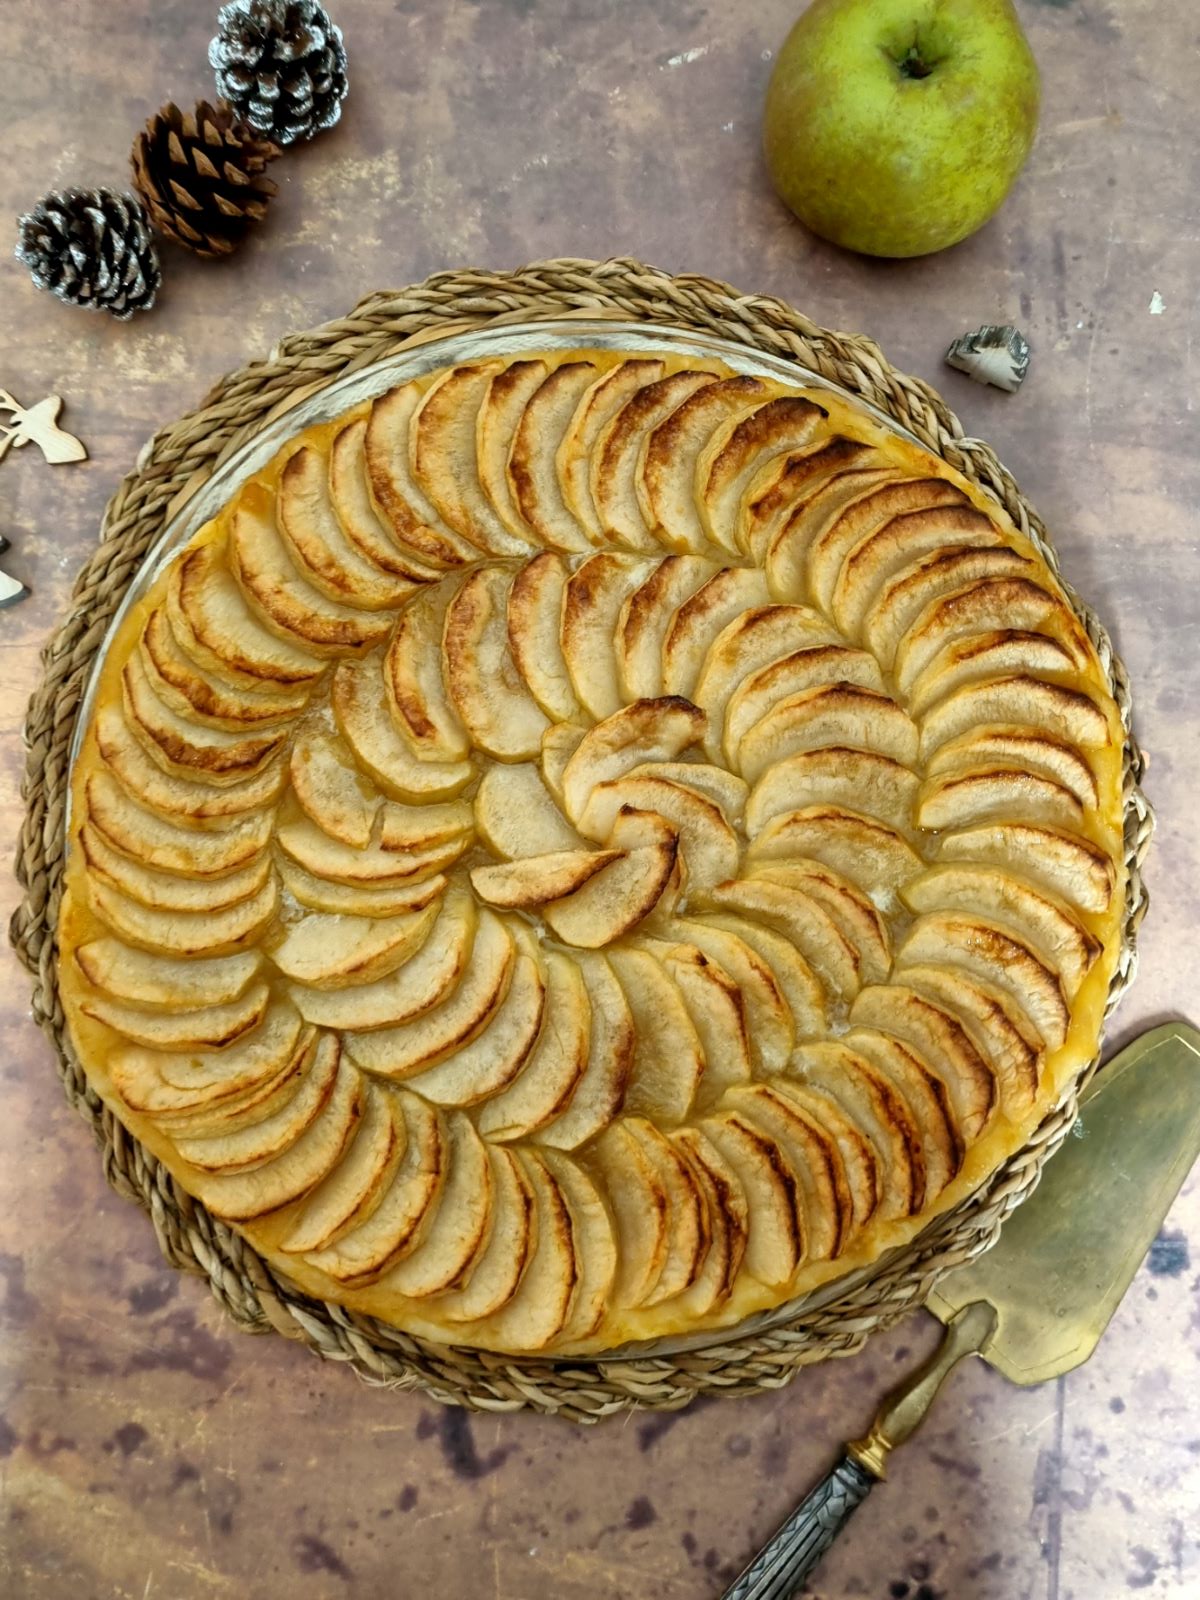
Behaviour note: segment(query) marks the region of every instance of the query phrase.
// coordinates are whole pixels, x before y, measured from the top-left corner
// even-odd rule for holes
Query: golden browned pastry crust
[[[973,486],[848,403],[696,363],[588,350],[450,367],[293,439],[173,561],[113,640],[73,781],[71,843],[60,928],[62,990],[76,1049],[93,1086],[184,1186],[304,1289],[435,1339],[515,1352],[604,1350],[624,1341],[726,1326],[872,1261],[966,1194],[1025,1139],[1069,1076],[1095,1051],[1123,906],[1119,719],[1091,645],[1043,559]]]

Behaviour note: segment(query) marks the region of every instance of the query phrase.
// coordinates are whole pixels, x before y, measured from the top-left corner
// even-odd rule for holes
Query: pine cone
[[[106,188],[52,192],[18,221],[17,257],[29,268],[34,283],[68,302],[108,311],[122,321],[137,311],[151,309],[162,277],[145,210],[136,198]]]
[[[219,35],[210,42],[209,60],[216,72],[217,91],[255,132],[285,146],[332,126],[338,120],[348,85],[342,34],[318,0],[232,0],[218,12]]]
[[[135,188],[147,207],[152,224],[165,237],[205,258],[224,256],[236,249],[251,222],[261,220],[277,186],[263,174],[268,163],[280,153],[279,147],[235,125],[231,109],[201,101],[189,115],[168,102],[135,138],[131,156]]]

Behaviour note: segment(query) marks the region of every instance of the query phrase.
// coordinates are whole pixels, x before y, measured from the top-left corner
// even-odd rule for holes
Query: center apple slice
[[[531,856],[524,859],[474,868],[469,875],[476,894],[487,903],[500,908],[531,908],[572,895],[604,869],[622,858],[621,850],[566,850]]]
[[[672,760],[704,736],[705,715],[691,702],[675,696],[638,700],[611,715],[588,730],[565,765],[562,776],[562,788],[565,810],[574,821],[581,816],[593,790],[600,784],[621,777],[642,761]]]

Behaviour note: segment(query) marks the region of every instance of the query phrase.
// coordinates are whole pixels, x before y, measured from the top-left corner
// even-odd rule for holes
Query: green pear
[[[764,146],[771,177],[782,199],[812,231],[846,248],[879,257],[913,257],[948,247],[977,230],[1000,206],[1029,155],[1038,120],[1039,72],[1011,0],[815,0],[796,23],[777,58],[765,103]]]

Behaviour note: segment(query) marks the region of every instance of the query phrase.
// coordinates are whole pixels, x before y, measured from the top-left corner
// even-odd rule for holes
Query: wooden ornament
[[[36,443],[49,464],[61,464],[87,459],[87,450],[79,439],[56,425],[63,403],[60,396],[52,394],[25,409],[6,390],[0,390],[0,413],[8,413],[13,420],[7,426],[0,420],[0,461],[11,447],[20,448],[32,441]]]

